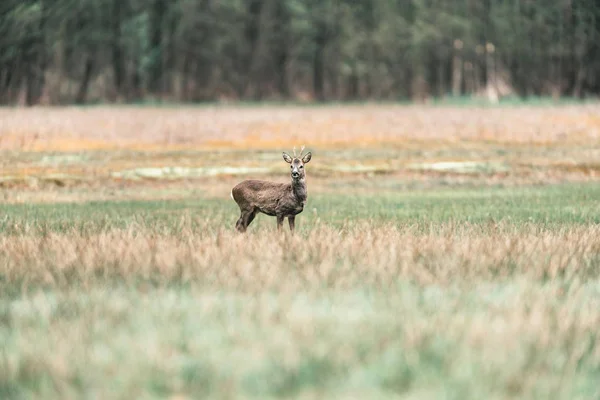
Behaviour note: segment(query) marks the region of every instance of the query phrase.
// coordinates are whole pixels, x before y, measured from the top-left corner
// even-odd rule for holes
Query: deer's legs
[[[276,216],[277,220],[277,229],[280,230],[281,230],[283,223],[285,217],[282,215],[278,215]]]
[[[240,232],[245,232],[250,223],[252,222],[256,215],[256,210],[246,211],[247,210],[243,211],[242,211],[241,215],[237,222],[236,223],[236,229]]]
[[[246,229],[254,219],[257,213],[256,210],[253,210],[251,211],[245,215],[244,222]]]
[[[246,227],[245,226],[243,220],[244,222],[244,214],[243,212],[238,220],[237,219],[236,225],[236,229],[240,232],[244,232]]]
[[[289,216],[288,219],[290,230],[293,233],[295,229],[295,216]]]

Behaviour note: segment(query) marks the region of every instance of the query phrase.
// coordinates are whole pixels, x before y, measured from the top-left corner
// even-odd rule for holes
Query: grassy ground
[[[2,143],[0,239],[0,398],[78,399],[83,398],[322,398],[491,399],[524,398],[588,399],[600,397],[600,224],[597,122],[589,106],[534,109],[427,109],[377,106],[320,109],[284,107],[254,109],[201,109],[189,117],[175,110],[162,110],[162,132],[203,121],[198,138],[188,129],[171,136],[173,142],[190,139],[189,150],[165,142],[164,148],[142,148],[157,143],[154,129],[147,138],[141,134],[153,112],[142,108],[131,115],[117,109],[0,111],[11,134]],[[309,203],[297,220],[297,235],[275,232],[275,218],[259,215],[245,236],[232,231],[239,210],[229,198],[229,188],[247,175],[284,181],[287,167],[272,148],[283,139],[280,133],[267,137],[252,152],[239,149],[267,124],[279,121],[282,130],[299,122],[324,129],[338,117],[341,125],[323,136],[308,167]],[[440,127],[449,116],[457,128],[449,133],[431,132],[429,140],[408,132],[423,132],[437,124],[422,117],[430,111]],[[361,130],[376,118],[389,118],[375,127],[382,142],[360,145]],[[229,143],[207,144],[203,133],[235,127]],[[119,117],[136,130],[115,140]],[[353,125],[343,144],[334,140],[337,130]],[[72,140],[66,148],[59,132],[68,127]],[[516,139],[513,131],[530,132],[529,140]],[[239,119],[221,122],[210,113]],[[105,128],[93,121],[108,114]],[[397,128],[405,116],[411,129]],[[491,130],[496,129],[496,140],[487,140]],[[78,128],[91,125],[89,136]],[[459,126],[465,128],[467,138],[461,139]],[[29,135],[38,137],[28,149]]]
[[[246,237],[232,233],[236,205],[216,199],[184,199],[173,201],[94,202],[78,204],[6,205],[0,227],[0,324],[1,339],[0,390],[3,398],[166,397],[173,395],[224,398],[284,396],[354,398],[404,397],[409,398],[588,398],[599,395],[600,349],[597,344],[600,321],[600,269],[599,186],[591,184],[492,190],[441,190],[348,197],[316,194],[299,220],[300,230],[295,237],[273,233],[274,218],[259,217]]]

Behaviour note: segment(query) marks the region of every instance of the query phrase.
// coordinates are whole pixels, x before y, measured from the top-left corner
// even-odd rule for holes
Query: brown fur
[[[290,229],[293,233],[295,226],[295,216],[302,212],[307,200],[306,176],[303,166],[311,160],[311,152],[303,156],[293,158],[284,152],[283,159],[290,164],[292,181],[288,184],[257,180],[247,180],[240,183],[232,189],[231,196],[240,208],[241,214],[236,224],[236,229],[244,233],[258,212],[277,218],[277,228],[281,229],[284,219],[288,218]]]

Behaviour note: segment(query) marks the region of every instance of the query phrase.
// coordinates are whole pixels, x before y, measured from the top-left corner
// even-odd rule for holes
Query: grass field
[[[0,222],[0,399],[149,398],[235,398],[576,399],[600,398],[600,128],[597,105],[512,108],[407,107],[370,105],[345,107],[267,107],[175,109],[118,108],[0,110],[0,196],[3,200]],[[239,209],[228,197],[231,186],[248,176],[285,181],[288,172],[279,152],[304,143],[314,152],[308,168],[309,203],[297,220],[297,235],[275,232],[275,219],[259,215],[245,236],[233,232]]]

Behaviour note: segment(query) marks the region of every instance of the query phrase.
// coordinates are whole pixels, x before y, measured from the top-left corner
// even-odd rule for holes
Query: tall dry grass
[[[3,277],[3,285],[12,285],[16,282],[65,286],[73,284],[93,285],[96,281],[117,278],[126,282],[148,281],[163,284],[191,282],[219,289],[232,288],[289,290],[330,287],[339,289],[366,285],[385,288],[401,280],[413,281],[421,285],[458,283],[466,285],[476,282],[508,279],[551,280],[558,278],[565,281],[595,279],[600,275],[600,226],[574,226],[550,229],[531,224],[517,228],[508,224],[473,225],[445,223],[429,227],[405,225],[400,226],[359,223],[340,229],[321,224],[309,232],[299,235],[262,230],[244,235],[225,230],[184,227],[174,234],[134,224],[124,229],[111,228],[99,233],[83,233],[73,229],[65,232],[27,233],[0,236],[0,273]]]
[[[7,185],[1,193],[6,204],[0,227],[0,398],[257,398],[301,396],[312,398],[543,398],[586,399],[598,397],[600,302],[600,231],[594,185],[557,187],[546,190],[454,190],[458,185],[507,185],[572,180],[580,175],[562,170],[584,168],[585,179],[596,180],[599,132],[598,105],[566,107],[481,108],[372,106],[315,108],[281,107],[182,108],[178,109],[120,108],[0,110],[0,149],[6,150],[0,163],[4,175],[27,178],[48,173],[63,186],[50,187],[41,180],[19,191]],[[256,151],[245,159],[240,152],[171,151],[178,150],[286,148],[301,142],[324,149],[310,173],[311,213],[304,212],[297,235],[274,232],[272,221],[258,221],[245,236],[232,232],[237,210],[227,197],[238,177],[171,182],[151,182],[132,186],[108,179],[106,172],[141,166],[280,164],[279,156]],[[406,161],[456,160],[504,160],[511,172],[466,177],[403,170]],[[387,165],[390,175],[344,177],[322,166],[349,163]],[[186,201],[163,204],[159,202],[31,205],[38,202],[181,198]],[[79,151],[80,155],[33,154],[26,151]],[[143,150],[112,152],[86,150],[115,148]],[[71,176],[90,178],[81,183],[68,183]],[[452,185],[452,190],[429,190]]]
[[[43,192],[50,188],[89,188],[110,187],[137,186],[151,187],[171,181],[190,187],[185,181],[201,182],[201,192],[212,185],[211,177],[287,178],[279,152],[305,143],[316,155],[308,170],[313,186],[320,177],[326,187],[333,187],[338,180],[355,179],[364,182],[366,174],[386,174],[389,178],[388,187],[393,187],[396,180],[406,186],[415,183],[429,187],[437,185],[503,185],[542,184],[569,181],[597,181],[600,174],[600,121],[598,104],[580,104],[571,106],[539,107],[444,107],[380,105],[309,107],[264,106],[244,107],[183,107],[177,108],[129,107],[0,109],[0,194],[7,202],[46,201],[53,198]],[[76,194],[59,191],[58,197],[92,196],[81,192]],[[449,160],[455,167],[434,164]],[[229,187],[217,195],[229,196]],[[134,198],[143,198],[135,188]],[[109,193],[104,198],[115,198]]]
[[[108,229],[100,232],[24,230],[0,236],[0,336],[0,392],[11,398],[254,398],[303,396],[309,398],[453,398],[470,399],[541,398],[588,399],[598,395],[600,303],[598,284],[600,273],[600,227],[587,225],[547,228],[536,225],[455,224],[391,226],[360,223],[338,229],[323,225],[295,237],[261,229],[245,235],[183,226],[177,233],[133,225],[123,229]]]
[[[44,151],[65,151],[122,148],[153,149],[162,150],[166,147],[188,149],[192,146],[237,148],[279,148],[302,142],[318,147],[373,144],[402,143],[413,140],[434,143],[441,141],[485,141],[523,143],[597,143],[600,138],[599,106],[595,104],[549,107],[443,107],[380,105],[309,107],[270,106],[262,107],[185,107],[172,108],[127,107],[0,109],[0,149],[14,149]]]

